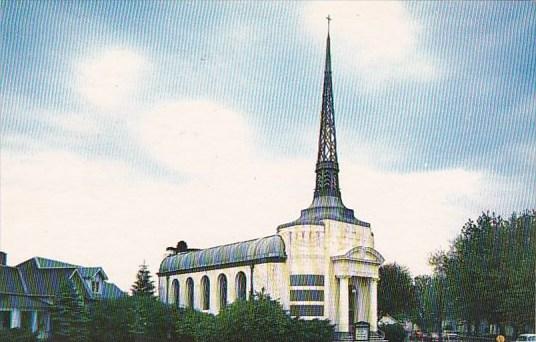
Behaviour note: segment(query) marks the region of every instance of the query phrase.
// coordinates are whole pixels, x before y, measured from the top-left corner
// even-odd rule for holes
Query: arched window
[[[205,310],[209,310],[210,308],[210,282],[208,277],[207,276],[203,276],[201,280],[202,296],[202,309]]]
[[[186,281],[187,293],[187,305],[188,307],[193,309],[194,307],[194,283],[192,278],[188,278]]]
[[[238,272],[237,276],[236,277],[236,298],[239,300],[246,300],[247,296],[246,279],[246,275],[242,272]]]
[[[174,279],[172,283],[172,287],[171,302],[173,305],[174,303],[176,307],[179,307],[180,301],[180,288],[179,281],[176,279]]]
[[[226,274],[220,274],[218,277],[218,283],[219,303],[219,309],[221,310],[225,308],[227,304],[227,279],[225,275]]]

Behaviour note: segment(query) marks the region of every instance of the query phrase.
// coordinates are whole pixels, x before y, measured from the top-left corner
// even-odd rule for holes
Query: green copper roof
[[[159,272],[160,274],[171,273],[182,273],[198,271],[209,269],[228,267],[244,264],[254,264],[268,262],[282,262],[286,260],[285,246],[282,238],[278,235],[273,235],[267,237],[204,249],[171,255],[166,257],[161,263]]]

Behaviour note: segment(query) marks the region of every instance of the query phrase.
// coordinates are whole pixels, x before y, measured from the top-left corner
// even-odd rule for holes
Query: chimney
[[[0,251],[0,266],[6,266],[7,264],[7,254],[4,252]]]

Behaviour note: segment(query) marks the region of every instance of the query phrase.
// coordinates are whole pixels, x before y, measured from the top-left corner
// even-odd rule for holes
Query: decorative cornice
[[[377,251],[373,248],[369,247],[358,246],[351,249],[343,255],[335,256],[329,258],[333,261],[353,261],[365,263],[369,264],[380,265],[385,261],[384,257]],[[375,260],[368,259],[364,257],[368,253],[373,256]],[[360,254],[360,256],[356,256],[356,254]]]

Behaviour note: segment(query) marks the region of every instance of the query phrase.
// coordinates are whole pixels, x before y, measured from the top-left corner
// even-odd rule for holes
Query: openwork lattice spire
[[[316,185],[313,200],[308,208],[301,210],[300,217],[296,220],[279,226],[278,230],[289,227],[307,225],[322,225],[325,220],[331,220],[348,223],[365,227],[370,227],[369,223],[357,219],[354,215],[354,211],[345,207],[342,201],[339,187],[338,172],[339,172],[336,147],[336,139],[332,83],[329,24],[330,18],[328,15],[328,30],[324,76],[321,117],[320,130],[318,146],[318,154],[316,166]]]
[[[334,111],[332,83],[331,60],[329,31],[328,31],[326,51],[322,104],[320,130],[318,146],[318,154],[316,168],[316,178],[315,197],[322,196],[333,196],[340,197],[340,193],[338,177],[338,167],[336,145],[336,137]],[[328,16],[328,24],[330,19]]]

